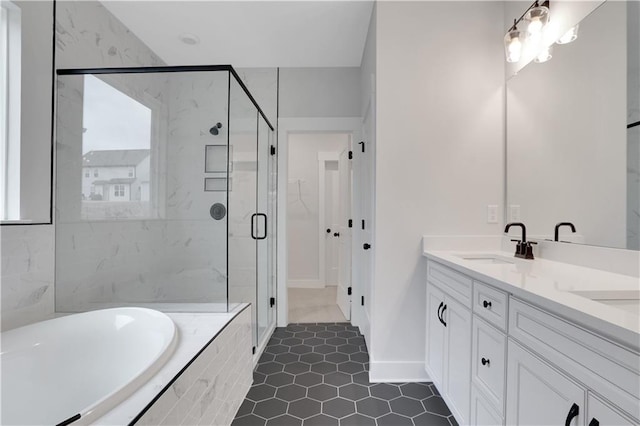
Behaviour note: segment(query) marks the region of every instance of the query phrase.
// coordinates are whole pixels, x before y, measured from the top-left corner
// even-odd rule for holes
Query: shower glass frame
[[[276,218],[275,194],[277,189],[274,127],[231,65],[213,65],[209,66],[174,66],[115,68],[59,69],[56,73],[56,129],[54,133],[56,152],[56,197],[56,268],[56,312],[78,312],[112,306],[153,304],[156,309],[177,312],[231,312],[240,303],[252,303],[254,320],[254,345],[263,342],[266,331],[275,325],[275,307],[271,305],[275,296]],[[91,246],[95,241],[64,232],[68,223],[92,229],[92,222],[110,225],[115,234],[119,227],[126,233],[137,227],[157,226],[155,219],[170,220],[164,212],[172,195],[168,191],[169,174],[150,160],[150,175],[157,175],[159,197],[149,204],[158,204],[149,208],[157,217],[105,218],[90,221],[79,214],[82,199],[73,192],[79,185],[78,169],[87,162],[84,151],[79,158],[78,139],[84,141],[84,134],[87,130],[73,113],[83,115],[78,107],[84,103],[84,76],[92,75],[109,84],[119,78],[134,81],[141,75],[170,79],[176,84],[190,85],[195,94],[197,81],[189,81],[190,75],[202,77],[204,73],[224,73],[226,77],[226,117],[208,117],[207,125],[214,126],[218,121],[223,124],[215,144],[219,146],[224,132],[227,152],[226,171],[212,174],[193,166],[193,172],[183,167],[193,180],[187,191],[203,191],[205,178],[226,179],[226,190],[223,195],[226,210],[224,276],[226,283],[224,308],[203,308],[193,293],[187,300],[145,300],[141,298],[129,300],[121,294],[109,300],[109,291],[114,292],[117,284],[93,288],[91,281],[97,274],[68,278],[75,272],[74,262],[86,252],[81,245]],[[198,136],[191,136],[204,159],[206,145],[213,145],[205,125]],[[176,152],[169,156],[169,147],[175,141],[166,139],[164,152],[160,150],[155,162],[180,161]],[[170,99],[178,104],[190,102],[195,106],[186,116],[202,114],[195,99]],[[117,252],[121,248],[109,239],[96,245]],[[254,187],[253,198],[244,199],[240,192],[243,186]],[[85,292],[90,298],[75,304],[73,298]],[[155,93],[166,102],[176,93]],[[203,302],[218,302],[217,298],[202,294]],[[145,281],[140,273],[140,279],[129,287],[144,286]],[[165,112],[161,120],[171,121],[177,119]],[[180,215],[171,220],[184,227]],[[198,220],[207,227],[200,208]],[[98,295],[101,301],[91,302],[91,295]],[[181,149],[194,149],[187,141]],[[248,257],[253,258],[243,267],[242,260]],[[154,269],[149,265],[140,264],[140,268]],[[70,97],[81,95],[73,104]],[[202,184],[196,188],[193,184],[199,179]],[[119,283],[128,293],[127,283]],[[167,236],[163,244],[171,244]],[[243,205],[244,209],[237,209],[236,204]],[[200,225],[192,224],[194,232]],[[134,191],[129,186],[129,198]],[[114,259],[102,259],[107,264]],[[185,128],[171,130],[179,133]],[[78,251],[70,252],[69,245]],[[241,139],[245,144],[234,142]]]

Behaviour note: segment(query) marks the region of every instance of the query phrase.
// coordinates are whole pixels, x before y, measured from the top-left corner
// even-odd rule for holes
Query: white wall
[[[486,224],[487,204],[503,204],[503,63],[502,40],[504,34],[501,2],[379,2],[377,12],[377,99],[375,229],[375,268],[370,351],[372,380],[424,379],[425,305],[425,261],[421,255],[421,235],[499,234],[502,230],[500,224]]]
[[[326,283],[320,282],[321,278],[319,260],[319,238],[326,238],[319,234],[319,168],[318,153],[323,152],[333,152],[338,156],[348,145],[349,136],[345,134],[308,133],[289,134],[288,145],[289,155],[288,184],[286,188],[287,196],[288,271],[288,287],[323,287]]]
[[[358,67],[345,68],[280,68],[280,82],[279,117],[355,117],[360,116],[360,71]]]
[[[521,210],[520,220],[527,224],[528,235],[552,239],[555,224],[562,221],[574,222],[583,243],[620,248],[626,248],[627,170],[627,133],[626,128],[627,94],[626,3],[613,1],[605,3],[581,22],[579,38],[571,44],[555,46],[554,57],[544,64],[531,63],[507,82],[507,200],[510,205],[519,205]]]
[[[628,130],[627,157],[627,249],[640,250],[640,127],[637,126]],[[627,42],[628,64],[627,80],[628,94],[627,98],[628,108],[627,124],[631,124],[640,121],[640,2],[630,2],[626,3],[628,8],[627,21],[627,31],[628,37]]]

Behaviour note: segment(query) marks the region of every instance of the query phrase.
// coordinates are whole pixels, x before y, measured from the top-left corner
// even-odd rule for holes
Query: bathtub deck
[[[179,340],[173,355],[165,365],[145,384],[124,401],[96,421],[95,424],[106,425],[127,425],[161,392],[163,388],[175,378],[180,372],[214,336],[218,334],[247,304],[241,304],[233,312],[225,313],[181,312],[177,313],[165,312],[175,323],[179,334]]]

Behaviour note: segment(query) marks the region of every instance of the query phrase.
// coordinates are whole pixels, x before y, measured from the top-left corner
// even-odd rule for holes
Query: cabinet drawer
[[[576,379],[608,400],[613,401],[626,412],[638,417],[638,407],[640,403],[640,355],[594,334],[576,325],[567,322],[551,314],[511,297],[509,303],[509,336],[516,339]]]
[[[504,418],[495,411],[491,403],[488,402],[483,394],[474,386],[472,386],[471,395],[471,403],[470,424],[478,426],[496,426],[504,424]]]
[[[507,293],[501,291],[474,280],[473,287],[473,311],[486,320],[501,330],[506,332],[507,322],[507,315],[508,297]]]
[[[472,279],[447,267],[429,260],[427,268],[427,280],[449,294],[456,300],[471,310],[472,290]]]
[[[472,365],[472,381],[485,395],[494,408],[500,415],[504,415],[504,398],[505,394],[504,390],[506,363],[506,336],[492,326],[488,324],[474,315],[473,322]]]

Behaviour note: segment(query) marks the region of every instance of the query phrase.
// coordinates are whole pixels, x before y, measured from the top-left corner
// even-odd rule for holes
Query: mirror
[[[572,222],[576,227],[574,234],[568,226],[560,228],[559,241],[638,250],[640,246],[640,112],[639,106],[640,92],[640,43],[638,29],[640,10],[638,1],[621,2],[608,0],[580,22],[578,38],[569,44],[555,45],[552,59],[543,63],[530,63],[507,81],[507,188],[506,221],[523,221],[531,238],[554,240],[554,227],[559,222]]]

